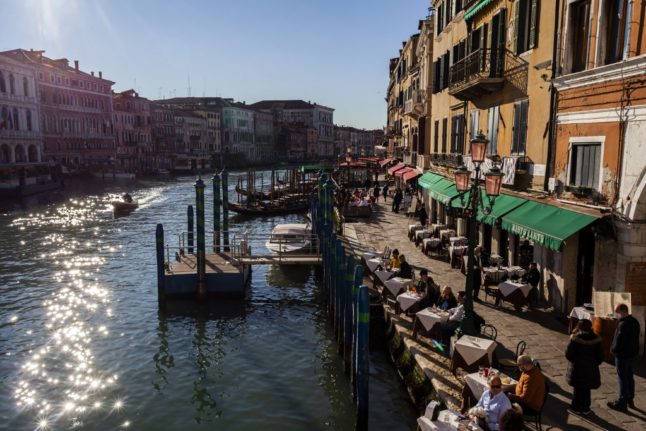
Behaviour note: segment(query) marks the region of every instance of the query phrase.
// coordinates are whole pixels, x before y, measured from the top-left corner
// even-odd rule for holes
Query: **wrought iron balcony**
[[[505,83],[508,82],[522,90],[526,90],[527,80],[527,63],[510,52],[504,49],[487,48],[477,50],[450,67],[450,78],[449,93],[458,99],[472,101],[478,98],[501,90]]]

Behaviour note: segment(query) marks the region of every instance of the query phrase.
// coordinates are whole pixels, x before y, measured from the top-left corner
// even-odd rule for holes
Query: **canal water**
[[[320,287],[320,269],[312,267],[259,266],[254,268],[246,301],[220,302],[197,308],[192,303],[176,304],[163,314],[157,307],[154,235],[156,223],[164,223],[167,242],[174,244],[177,234],[186,228],[186,207],[195,202],[194,177],[174,181],[139,183],[135,186],[116,183],[79,182],[68,184],[60,201],[0,212],[0,429],[15,430],[284,430],[353,430],[356,415],[349,385],[327,318]],[[382,350],[371,354],[370,385],[370,430],[414,430],[416,415],[395,372]],[[304,221],[301,215],[249,219],[231,215],[231,229],[267,234],[276,223]],[[114,218],[109,202],[127,190],[139,201],[140,209],[125,217]],[[212,212],[212,188],[207,180],[206,212]],[[212,226],[212,217],[207,217],[207,230]],[[231,175],[230,184],[235,185],[235,174]]]

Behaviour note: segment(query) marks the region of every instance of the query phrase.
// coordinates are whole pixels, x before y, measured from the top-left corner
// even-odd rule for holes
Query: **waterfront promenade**
[[[495,308],[490,297],[487,303],[474,303],[475,311],[497,328],[498,358],[513,357],[517,343],[521,340],[527,341],[526,353],[539,361],[543,371],[550,380],[550,394],[543,412],[543,430],[642,430],[646,425],[646,369],[641,356],[636,362],[635,386],[636,390],[635,402],[637,409],[622,413],[609,409],[605,403],[616,399],[617,381],[614,367],[606,362],[601,365],[601,388],[592,392],[592,414],[583,417],[571,415],[567,411],[572,398],[572,387],[568,385],[565,379],[567,364],[564,354],[569,337],[564,317],[546,308],[518,312],[508,305],[499,308]],[[344,228],[346,237],[359,250],[364,247],[372,247],[381,251],[386,246],[399,249],[415,269],[426,268],[437,283],[451,285],[456,292],[465,288],[465,277],[458,269],[452,269],[446,260],[424,255],[407,236],[407,225],[414,222],[404,215],[390,212],[390,200],[386,205],[382,202],[376,206],[371,219],[365,222],[347,223]],[[397,316],[392,307],[386,305],[385,310],[390,316],[397,330],[416,360],[448,405],[453,406],[460,402],[461,381],[448,372],[449,358],[433,347],[428,338],[420,335],[417,342],[411,338],[412,319],[403,315]],[[480,298],[484,299],[484,290],[480,291]]]

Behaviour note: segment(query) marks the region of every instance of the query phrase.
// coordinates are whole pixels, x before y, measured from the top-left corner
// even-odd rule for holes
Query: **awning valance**
[[[391,175],[392,175],[397,171],[406,167],[406,165],[402,163],[400,163],[388,169],[388,173]]]
[[[540,245],[557,251],[561,250],[566,239],[596,220],[593,216],[550,205],[544,204],[532,201],[527,202],[508,213],[502,217],[502,228],[523,237],[531,240]]]
[[[465,21],[470,19],[492,1],[490,0],[481,0],[476,4],[469,10],[465,13],[464,18]]]
[[[441,176],[430,172],[428,172],[424,174],[418,179],[418,183],[422,188],[429,189],[436,182],[442,179],[444,179],[445,178]]]
[[[528,202],[528,200],[509,195],[501,194],[494,200],[494,204],[489,214],[484,214],[480,208],[477,215],[478,221],[492,225],[496,224],[500,218],[520,206]],[[490,202],[486,192],[483,196],[484,207],[490,207],[489,202]]]
[[[447,204],[455,197],[459,196],[459,193],[455,187],[455,183],[449,180],[445,179],[441,179],[432,185],[432,186],[429,190],[430,197],[438,201],[443,204]]]
[[[402,176],[406,173],[413,171],[414,169],[409,167],[405,167],[405,168],[399,170],[395,172],[395,176],[397,177],[401,177]]]
[[[417,169],[414,169],[408,172],[403,175],[403,179],[406,183],[407,182],[416,178],[422,175]]]
[[[379,163],[381,167],[385,166],[386,165],[392,161],[392,159],[388,158],[381,160]]]

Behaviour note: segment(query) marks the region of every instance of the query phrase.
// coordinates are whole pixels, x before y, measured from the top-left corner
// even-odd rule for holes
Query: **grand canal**
[[[154,234],[156,223],[163,222],[168,242],[175,241],[173,234],[185,230],[187,205],[194,203],[194,177],[170,182],[139,183],[128,188],[120,183],[82,183],[66,187],[64,198],[56,203],[35,205],[26,210],[4,211],[0,219],[0,430],[118,430],[353,430],[355,414],[349,381],[343,371],[319,289],[320,275],[318,268],[256,267],[245,301],[212,304],[197,310],[192,304],[179,304],[167,312],[159,312],[156,297]],[[415,427],[415,414],[394,371],[382,351],[371,354],[370,395],[370,430],[409,430]],[[302,216],[249,219],[231,216],[231,229],[267,233],[277,223],[302,221]],[[139,200],[140,208],[128,216],[114,219],[109,202],[127,190]],[[207,214],[211,214],[211,189],[206,190]]]

